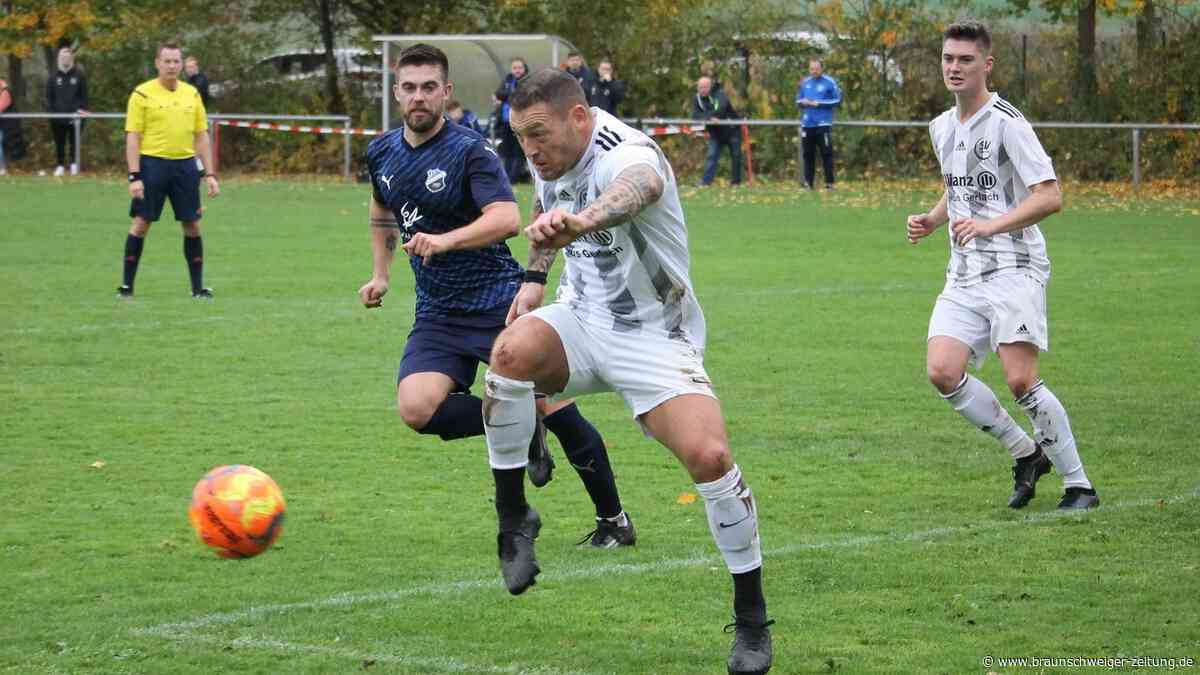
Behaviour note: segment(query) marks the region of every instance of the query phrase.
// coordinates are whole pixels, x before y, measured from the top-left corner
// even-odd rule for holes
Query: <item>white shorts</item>
[[[971,365],[976,368],[982,365],[988,353],[996,351],[1000,344],[1023,342],[1034,344],[1042,351],[1049,351],[1045,285],[1041,281],[1027,274],[1006,274],[965,287],[946,286],[937,299],[930,321],[927,340],[936,336],[951,336],[968,345],[972,349]]]
[[[620,395],[636,418],[673,398],[687,394],[698,394],[717,398],[703,365],[702,353],[688,342],[637,332],[618,332],[596,327],[585,322],[565,303],[555,303],[540,308],[529,314],[549,324],[558,333],[568,359],[569,379],[565,389],[552,398],[565,399],[585,394],[612,391]]]

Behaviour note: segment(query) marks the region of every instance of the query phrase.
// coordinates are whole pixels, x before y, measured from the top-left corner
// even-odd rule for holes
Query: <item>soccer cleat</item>
[[[64,175],[65,171],[64,167],[61,165],[57,165],[53,173],[54,177],[60,177]]]
[[[551,481],[553,470],[556,466],[546,441],[546,428],[540,418],[535,420],[535,430],[529,446],[527,473],[532,484],[536,487],[543,487]]]
[[[498,553],[502,575],[506,586],[511,594],[518,595],[536,583],[536,577],[540,570],[534,551],[534,544],[541,527],[540,517],[535,509],[527,507],[526,514],[518,521],[506,521],[501,517],[498,538]]]
[[[1014,491],[1008,503],[1009,508],[1020,509],[1027,505],[1035,495],[1035,485],[1039,478],[1051,470],[1052,464],[1040,448],[1032,455],[1019,459],[1012,469],[1014,480]]]
[[[117,299],[128,299],[133,298],[134,294],[132,286],[124,285],[120,285],[117,290]]]
[[[69,172],[71,176],[78,176],[79,172],[78,164],[77,163],[70,164]]]
[[[728,675],[763,675],[771,669],[773,659],[771,638],[769,627],[775,623],[772,619],[761,624],[738,621],[724,626],[724,632],[734,632],[735,636],[727,663]]]
[[[634,546],[636,542],[636,531],[628,514],[624,514],[625,525],[619,524],[612,519],[596,517],[596,529],[584,536],[576,545],[581,545],[587,542],[592,546],[597,548],[608,549],[624,546]]]
[[[1058,504],[1058,508],[1064,510],[1084,510],[1098,507],[1101,504],[1095,489],[1090,488],[1072,487],[1067,487],[1065,493]]]
[[[206,300],[210,301],[214,299],[213,289],[209,288],[203,288],[198,291],[193,291],[192,298],[198,300]]]

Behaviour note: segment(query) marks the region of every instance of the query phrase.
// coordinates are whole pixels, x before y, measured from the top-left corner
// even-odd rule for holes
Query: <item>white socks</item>
[[[743,481],[740,469],[735,465],[727,474],[713,482],[696,484],[696,488],[704,500],[711,532],[731,574],[745,573],[761,566],[762,561],[755,500],[750,490]]]
[[[1084,471],[1065,409],[1053,393],[1039,380],[1017,403],[1024,408],[1033,425],[1037,444],[1051,461],[1058,473],[1062,476],[1065,487],[1093,488]]]
[[[490,465],[493,469],[514,469],[524,467],[528,464],[529,445],[535,432],[536,414],[533,382],[510,379],[496,374],[489,369],[485,375],[485,394],[483,402],[483,418]]]
[[[972,424],[998,439],[1016,460],[1036,453],[1037,446],[1034,442],[1003,407],[995,395],[989,387],[969,374],[965,374],[963,380],[953,392],[941,396]]]

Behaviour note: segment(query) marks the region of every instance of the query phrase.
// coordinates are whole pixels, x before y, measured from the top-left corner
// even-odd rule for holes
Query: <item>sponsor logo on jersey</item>
[[[446,186],[446,171],[436,168],[427,170],[427,176],[425,184],[426,188],[432,193],[437,193],[443,190]]]
[[[597,231],[585,234],[579,237],[578,240],[594,244],[600,246],[611,246],[614,241],[612,233],[606,230]]]
[[[415,205],[410,207],[408,202],[406,201],[399,211],[402,218],[401,225],[405,231],[405,242],[411,237],[413,229],[416,223],[420,221],[424,216],[419,214],[419,207]]]
[[[996,175],[989,171],[986,170],[979,173],[977,178],[978,186],[985,190],[990,190],[995,187],[998,181]]]
[[[986,160],[991,157],[992,153],[991,146],[992,146],[991,141],[985,139],[981,139],[974,145],[974,153],[979,160]]]

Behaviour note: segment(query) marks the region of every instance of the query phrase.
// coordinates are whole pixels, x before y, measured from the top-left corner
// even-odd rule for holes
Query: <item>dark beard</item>
[[[405,116],[405,123],[412,132],[419,133],[424,133],[434,129],[440,117],[430,110],[420,110],[426,114],[428,119],[424,122],[419,124],[413,122],[411,118],[411,114]]]

